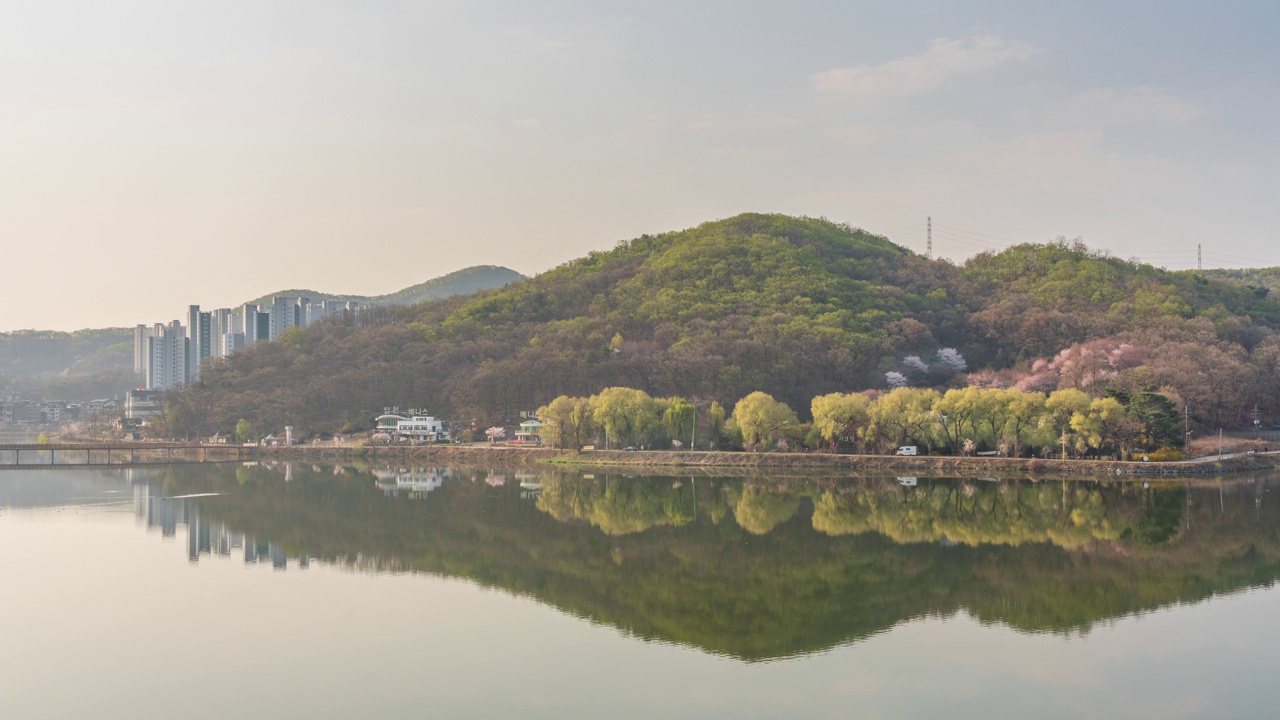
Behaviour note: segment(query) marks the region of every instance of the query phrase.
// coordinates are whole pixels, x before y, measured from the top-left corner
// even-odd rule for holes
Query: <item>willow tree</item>
[[[565,396],[559,396],[550,403],[537,411],[539,421],[543,423],[541,433],[544,441],[558,448],[580,448],[593,431],[590,403],[587,398],[577,398]]]
[[[897,445],[903,444],[913,438],[924,444],[927,450],[932,450],[934,444],[933,429],[938,418],[932,409],[941,396],[936,390],[904,387],[896,389],[877,399],[871,407],[869,433],[883,438]]]
[[[1046,396],[1041,392],[1026,392],[1015,389],[1010,389],[1005,392],[1008,414],[1005,426],[1007,432],[1014,442],[1014,457],[1020,456],[1024,440],[1033,432],[1039,428],[1046,411]]]
[[[771,395],[757,390],[738,402],[733,411],[733,418],[743,434],[744,443],[749,446],[762,444],[774,438],[777,433],[785,427],[798,424],[797,416],[787,405],[774,399]]]
[[[691,437],[691,432],[695,419],[695,409],[693,405],[683,398],[673,398],[668,401],[669,405],[662,417],[662,422],[668,436],[671,440],[684,442],[686,437]]]
[[[624,444],[648,435],[660,421],[657,402],[649,395],[641,390],[622,387],[610,387],[591,397],[590,402],[593,422],[605,432],[606,446],[611,439]]]
[[[836,449],[841,441],[860,443],[862,431],[867,425],[870,419],[870,409],[872,401],[869,397],[860,393],[831,393],[813,398],[811,405],[811,410],[814,424],[823,439],[829,443],[832,450]]]
[[[1059,433],[1058,441],[1062,446],[1062,457],[1067,458],[1067,445],[1075,445],[1079,451],[1083,449],[1082,443],[1087,442],[1078,435],[1072,435],[1071,421],[1078,414],[1087,414],[1092,399],[1085,392],[1075,389],[1063,389],[1051,393],[1046,400],[1046,421],[1051,422],[1055,431]]]

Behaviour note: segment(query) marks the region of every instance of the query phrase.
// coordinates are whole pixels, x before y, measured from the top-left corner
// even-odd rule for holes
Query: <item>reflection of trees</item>
[[[1100,486],[1076,483],[934,482],[913,488],[901,488],[891,483],[866,483],[847,493],[824,492],[816,498],[813,526],[828,536],[877,532],[900,543],[950,541],[975,546],[985,544],[1017,545],[1046,542],[1072,549],[1094,540],[1115,541],[1136,522],[1134,502],[1124,503],[1122,493],[1115,492],[1110,508]]]
[[[536,506],[561,522],[574,521],[587,521],[609,535],[622,535],[644,531],[657,526],[683,526],[692,520],[692,496],[680,483],[662,483],[634,482],[628,479],[595,479],[548,477],[543,480],[543,490]]]
[[[740,526],[753,534],[762,535],[769,533],[778,525],[792,517],[799,508],[800,496],[795,494],[780,492],[775,488],[753,483],[749,483],[741,489],[734,507],[734,516]]]
[[[1280,577],[1280,518],[1270,506],[1256,503],[1265,485],[1189,490],[1177,484],[1144,490],[1135,485],[921,480],[914,490],[888,480],[760,482],[718,478],[581,478],[546,472],[541,500],[531,503],[514,483],[492,488],[487,470],[455,470],[445,484],[421,499],[383,495],[370,476],[352,471],[340,477],[296,468],[292,483],[266,468],[232,468],[175,466],[166,471],[166,492],[225,492],[201,502],[202,515],[322,561],[384,570],[439,573],[522,595],[628,633],[753,660],[821,650],[886,630],[909,619],[966,611],[983,620],[1032,631],[1083,630],[1095,623],[1177,602],[1192,602],[1246,587],[1268,586]],[[812,497],[813,525],[801,520]]]
[[[682,526],[693,520],[693,488],[681,481],[661,482],[638,481],[634,478],[605,478],[549,477],[543,479],[543,491],[536,506],[561,522],[580,521],[589,523],[609,535],[623,535],[642,532],[660,526]],[[725,513],[727,500],[740,527],[756,535],[764,535],[795,515],[800,505],[801,495],[757,482],[725,487],[726,492],[714,494],[707,509],[716,524]]]

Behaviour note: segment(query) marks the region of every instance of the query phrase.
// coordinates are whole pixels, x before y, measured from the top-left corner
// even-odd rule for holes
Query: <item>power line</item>
[[[909,224],[892,228],[885,230],[885,234],[891,234],[911,230],[922,228],[925,224],[917,221]]]
[[[991,245],[976,241],[967,238],[945,234],[940,234],[939,239],[948,242],[960,244],[985,250],[992,250],[1001,251],[1008,248],[1005,246]]]
[[[961,239],[991,247],[1004,248],[1010,247],[1013,245],[999,243],[994,241],[960,231],[941,229],[938,232],[951,237]]]
[[[920,242],[920,235],[924,234],[925,256],[931,259],[935,258],[934,231],[937,230],[937,239],[944,244],[948,243],[967,249],[974,249],[985,252],[1005,250],[1024,241],[1016,241],[1009,238],[935,222],[927,215],[925,223],[914,223],[890,230],[883,235],[901,246]],[[1194,256],[1189,251],[1142,254],[1131,254],[1127,258],[1168,269],[1166,265],[1184,266],[1188,269],[1204,270],[1206,259],[1212,269],[1247,269],[1280,265],[1280,261],[1263,259],[1204,249],[1203,244],[1198,242]]]
[[[1019,244],[1019,241],[1011,240],[1007,238],[982,233],[975,231],[971,231],[956,227],[948,226],[939,223],[937,226],[941,228],[945,228],[963,233],[988,238],[1009,245]]]
[[[1207,255],[1212,256],[1246,261],[1265,265],[1269,261],[1262,260],[1258,258],[1253,258],[1224,253],[1213,251],[1206,251]]]

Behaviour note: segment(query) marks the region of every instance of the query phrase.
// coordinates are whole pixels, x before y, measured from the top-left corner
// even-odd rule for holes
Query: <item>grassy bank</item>
[[[1280,467],[1280,454],[1254,455],[1193,463],[1157,463],[1046,459],[928,456],[914,457],[793,453],[700,452],[682,451],[564,451],[548,448],[483,447],[438,445],[434,446],[377,446],[342,448],[270,448],[262,450],[265,457],[335,460],[366,459],[372,461],[412,463],[434,461],[475,462],[510,464],[546,463],[585,466],[688,467],[713,468],[806,468],[846,470],[852,472],[870,470],[915,475],[998,475],[1107,477],[1122,476],[1189,476],[1218,474]]]

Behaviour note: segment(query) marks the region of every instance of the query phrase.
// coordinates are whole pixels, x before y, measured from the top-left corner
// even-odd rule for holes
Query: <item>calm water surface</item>
[[[0,471],[0,717],[518,717],[1271,718],[1279,715],[1280,607],[1280,476],[1139,485],[984,479],[781,477],[647,477],[546,469],[430,468],[376,469],[291,464]]]

